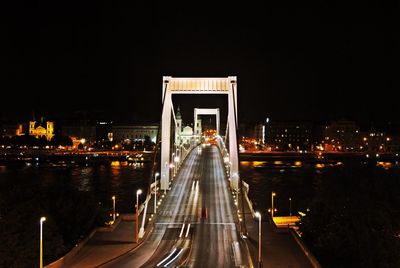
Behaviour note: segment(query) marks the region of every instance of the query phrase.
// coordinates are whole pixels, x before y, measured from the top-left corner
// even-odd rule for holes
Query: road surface
[[[190,153],[180,169],[171,189],[165,197],[158,213],[154,220],[154,230],[140,247],[101,267],[169,267],[179,265],[190,267],[249,267],[248,256],[242,253],[246,251],[238,236],[236,207],[234,206],[232,196],[229,191],[221,156],[216,146],[199,146]]]

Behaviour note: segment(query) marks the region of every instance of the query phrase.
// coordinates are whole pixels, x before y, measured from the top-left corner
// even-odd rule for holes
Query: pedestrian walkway
[[[135,242],[135,221],[121,221],[115,229],[111,232],[96,232],[92,237],[72,259],[66,263],[66,267],[96,267],[132,249],[137,245]]]
[[[136,244],[136,227],[135,214],[124,214],[117,219],[115,229],[104,227],[97,230],[92,237],[89,238],[79,250],[76,254],[69,254],[73,256],[66,255],[64,258],[64,263],[60,266],[55,264],[46,266],[47,268],[58,267],[69,267],[74,268],[99,267],[133,250],[141,244],[146,238],[153,224],[146,224],[145,229],[145,235]],[[149,206],[147,212],[147,219],[153,212],[151,206]],[[142,222],[142,216],[139,219],[139,227]]]
[[[264,219],[262,222],[262,255],[263,267],[278,268],[282,267],[293,268],[307,268],[312,267],[312,265],[293,237],[290,232],[278,230],[275,227],[269,220]],[[259,222],[257,218],[254,218],[248,204],[245,199],[244,208],[245,206],[244,212],[248,234],[247,243],[255,267],[258,267],[258,242]]]

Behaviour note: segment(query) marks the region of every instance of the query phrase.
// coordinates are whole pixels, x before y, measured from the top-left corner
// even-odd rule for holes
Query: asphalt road
[[[101,267],[170,267],[180,265],[187,267],[250,267],[247,261],[248,257],[242,252],[246,252],[238,236],[236,208],[228,188],[228,183],[220,154],[216,146],[196,147],[187,157],[173,183],[172,189],[166,195],[155,219],[153,232],[149,236],[138,248]]]

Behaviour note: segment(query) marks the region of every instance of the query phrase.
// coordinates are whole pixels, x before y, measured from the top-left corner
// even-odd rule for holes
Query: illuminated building
[[[341,120],[333,121],[328,125],[324,127],[323,132],[323,140],[320,142],[324,144],[324,151],[356,151],[360,146],[360,133],[358,125],[354,121]]]
[[[188,126],[183,127],[182,122],[182,117],[180,112],[180,108],[178,106],[176,114],[176,122],[175,139],[175,143],[177,146],[181,145],[190,144],[193,139],[193,135],[194,135],[192,127]],[[200,134],[202,130],[202,123],[201,119],[197,119],[197,131],[196,135]]]
[[[50,121],[47,121],[44,125],[43,119],[43,117],[41,121],[42,122],[34,121],[30,121],[29,124],[29,132],[28,134],[37,138],[44,137],[46,137],[47,140],[51,140],[51,139],[54,135],[54,122]],[[22,130],[21,128],[21,132],[22,134]]]
[[[158,130],[159,127],[158,124],[142,124],[140,125],[117,125],[112,127],[112,130],[114,141],[119,142],[143,141],[145,141],[146,136],[148,136],[152,142],[156,142]]]
[[[265,141],[268,146],[271,146],[271,149],[277,151],[291,151],[310,150],[312,142],[312,132],[313,128],[311,123],[301,122],[269,122],[266,126],[265,130],[266,136]]]

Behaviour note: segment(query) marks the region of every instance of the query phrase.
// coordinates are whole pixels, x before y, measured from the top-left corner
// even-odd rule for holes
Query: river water
[[[62,162],[39,164],[18,162],[10,164],[0,164],[0,185],[12,185],[16,187],[33,187],[50,186],[56,184],[69,185],[81,191],[90,191],[94,193],[100,202],[108,203],[112,206],[111,196],[116,195],[116,206],[118,211],[126,213],[133,212],[135,203],[137,189],[143,189],[144,193],[139,199],[143,201],[148,187],[151,168],[149,163],[133,165],[126,162],[115,161],[107,163],[93,163],[89,165],[84,165],[61,161]],[[324,169],[328,167],[346,167],[344,163],[338,161],[326,164],[309,164],[303,161],[242,161],[240,164],[241,178],[250,185],[250,196],[256,209],[264,213],[271,207],[271,191],[277,192],[274,201],[274,207],[278,210],[275,215],[295,215],[299,211],[305,211],[310,200],[314,194],[314,177],[318,174],[323,174]],[[376,163],[384,169],[399,169],[399,162],[393,162]],[[361,162],[359,168],[364,168]]]
[[[105,204],[109,203],[112,208],[112,196],[116,195],[116,207],[119,212],[134,212],[136,200],[136,189],[143,189],[144,193],[140,198],[143,202],[148,186],[148,184],[151,168],[149,164],[142,164],[132,165],[127,162],[113,161],[109,163],[93,163],[89,165],[76,164],[72,161],[67,163],[61,160],[61,162],[40,164],[32,163],[16,163],[4,165],[0,164],[0,185],[6,184],[9,186],[10,184],[16,187],[30,187],[37,188],[58,185],[64,185],[71,186],[80,191],[89,191],[93,192],[99,201]]]

